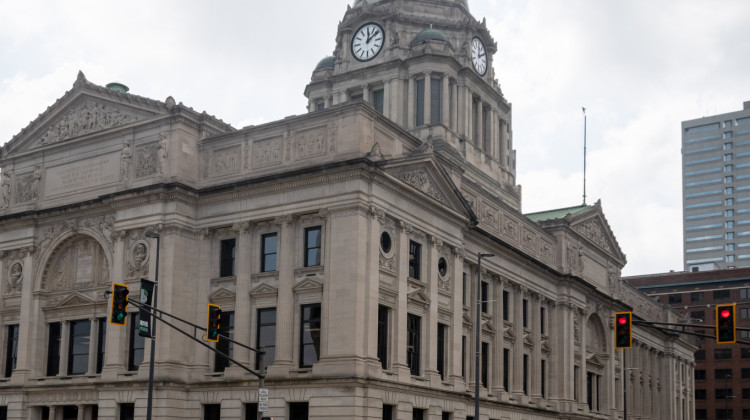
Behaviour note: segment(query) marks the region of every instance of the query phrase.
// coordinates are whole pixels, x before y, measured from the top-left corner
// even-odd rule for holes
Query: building
[[[636,318],[674,323],[678,316],[622,282],[619,275],[626,261],[599,203],[527,215],[521,214],[521,187],[516,183],[510,105],[499,88],[492,67],[496,44],[483,23],[471,16],[466,0],[357,1],[346,11],[338,29],[334,54],[318,62],[306,90],[310,113],[240,130],[168,98],[162,101],[136,96],[119,84],[100,86],[79,75],[72,88],[4,146],[0,158],[3,198],[0,216],[0,325],[2,332],[0,406],[7,419],[128,419],[145,417],[150,340],[138,338],[135,307],[125,327],[108,325],[108,291],[114,281],[137,291],[140,278],[155,278],[158,254],[158,308],[196,323],[205,323],[207,303],[222,305],[224,327],[236,341],[266,350],[270,415],[277,419],[473,419],[474,381],[480,381],[481,419],[615,419],[623,415],[623,386],[640,399],[627,408],[643,419],[691,419],[694,345],[677,335],[638,330],[632,350],[613,349],[613,313],[633,308]],[[154,418],[215,419],[255,418],[258,400],[258,379],[160,323],[156,340]],[[255,353],[224,341],[217,344],[245,366],[256,367]],[[479,349],[474,347],[475,326],[481,326]],[[482,354],[480,370],[473,369],[476,353]]]
[[[750,265],[750,183],[750,101],[744,103],[743,109],[739,111],[696,119],[682,122],[683,218],[685,271],[704,269],[746,267]]]
[[[682,272],[626,277],[624,281],[653,297],[657,301],[681,312],[695,324],[705,326],[693,328],[695,332],[715,337],[715,308],[717,304],[736,303],[736,326],[750,329],[750,268],[690,272]],[[700,349],[695,353],[695,394],[696,420],[707,419],[750,419],[750,336],[747,330],[737,330],[737,339],[745,343],[727,344],[717,344],[714,338],[699,338]]]

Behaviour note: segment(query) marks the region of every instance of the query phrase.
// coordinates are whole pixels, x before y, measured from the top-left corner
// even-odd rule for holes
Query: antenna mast
[[[584,150],[583,148],[584,153],[583,160],[583,204],[586,205],[586,153],[587,155],[586,146],[586,133],[587,131],[586,108],[582,106],[582,110],[584,117]]]

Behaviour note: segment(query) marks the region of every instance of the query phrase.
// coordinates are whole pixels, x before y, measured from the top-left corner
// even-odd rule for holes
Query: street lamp
[[[475,411],[474,420],[479,420],[479,392],[480,370],[480,353],[481,345],[480,347],[481,323],[481,301],[482,297],[481,294],[481,261],[483,257],[491,257],[495,254],[484,253],[478,252],[478,257],[477,294],[475,340],[475,397]]]
[[[153,383],[154,381],[154,367],[156,332],[156,314],[155,310],[157,307],[157,292],[158,286],[159,264],[160,238],[160,234],[153,231],[147,230],[144,235],[147,237],[156,239],[156,259],[153,294],[152,301],[153,309],[151,319],[151,347],[150,354],[149,377],[148,389],[147,408],[146,420],[152,420],[152,415]]]

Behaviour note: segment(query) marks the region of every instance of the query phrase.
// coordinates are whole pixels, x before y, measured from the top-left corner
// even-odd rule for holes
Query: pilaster
[[[294,361],[293,353],[294,333],[294,316],[295,310],[293,289],[294,285],[294,264],[295,260],[293,218],[292,216],[280,216],[274,222],[279,225],[279,254],[282,258],[277,259],[279,280],[277,313],[275,361],[267,370],[269,376],[286,376],[293,367]]]

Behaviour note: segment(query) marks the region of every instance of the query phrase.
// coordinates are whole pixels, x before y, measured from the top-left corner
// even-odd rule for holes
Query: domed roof
[[[417,34],[411,42],[411,45],[413,45],[430,40],[436,40],[445,42],[449,42],[448,38],[444,32],[437,29],[429,28],[423,30]]]
[[[315,71],[320,70],[318,69],[330,68],[334,67],[335,61],[335,57],[333,56],[328,56],[319,61],[315,68]]]

